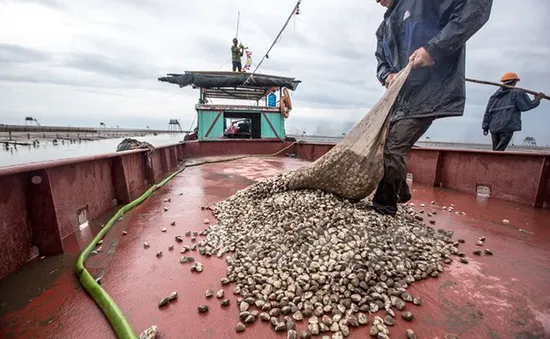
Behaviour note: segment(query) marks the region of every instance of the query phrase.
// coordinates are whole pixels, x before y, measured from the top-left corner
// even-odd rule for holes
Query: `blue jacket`
[[[489,19],[493,0],[394,0],[393,6],[385,13],[384,18],[376,33],[378,43],[375,55],[378,61],[377,78],[384,85],[388,74],[400,72],[408,63],[408,58],[417,48],[424,47],[435,61],[434,66],[413,70],[410,74],[396,101],[393,119],[400,119],[404,117],[430,117],[459,116],[463,115],[465,103],[465,42],[478,31]]]
[[[521,116],[521,112],[530,110],[539,106],[541,100],[531,100],[526,93],[518,89],[500,88],[491,96],[487,105],[482,124],[482,130],[494,133],[506,133],[520,131],[522,127]]]

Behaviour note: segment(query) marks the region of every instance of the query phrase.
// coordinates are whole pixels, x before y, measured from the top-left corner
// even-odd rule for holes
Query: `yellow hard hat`
[[[513,72],[506,72],[501,78],[501,82],[504,82],[512,80],[520,81],[520,80],[517,74]]]

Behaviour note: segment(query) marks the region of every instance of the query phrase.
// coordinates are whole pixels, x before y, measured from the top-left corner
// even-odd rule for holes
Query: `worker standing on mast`
[[[233,45],[231,46],[232,62],[232,70],[234,73],[237,69],[239,71],[237,72],[242,72],[242,66],[241,59],[243,55],[244,51],[244,47],[243,45],[238,43],[238,39],[234,37],[233,41]]]
[[[521,131],[522,124],[521,119],[521,112],[528,111],[537,107],[544,96],[542,92],[535,96],[534,100],[531,100],[526,93],[520,90],[504,87],[500,87],[489,99],[482,124],[483,134],[486,136],[490,130],[492,141],[492,147],[493,151],[505,151],[513,136],[514,132]],[[501,78],[501,82],[506,85],[514,87],[520,80],[517,74],[512,72],[507,72]]]
[[[389,130],[384,149],[384,175],[378,186],[373,199],[373,209],[382,214],[395,215],[397,211],[397,203],[404,203],[411,199],[411,194],[406,181],[406,155],[413,145],[428,129],[434,119],[451,116],[463,116],[465,101],[465,44],[489,19],[493,0],[442,0],[438,1],[418,0],[375,0],[387,9],[384,18],[376,33],[378,43],[375,55],[378,61],[377,77],[383,86],[389,87],[397,73],[412,62],[412,71],[402,88],[392,109]]]

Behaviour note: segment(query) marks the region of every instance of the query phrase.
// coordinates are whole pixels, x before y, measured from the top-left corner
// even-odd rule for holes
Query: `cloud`
[[[68,56],[63,65],[69,67],[86,72],[94,73],[100,76],[106,76],[118,78],[125,78],[129,80],[140,79],[147,79],[152,72],[156,71],[154,67],[131,60],[125,60],[118,58],[113,58],[100,54],[87,54],[75,54]]]
[[[44,124],[98,125],[100,121],[119,126],[166,128],[169,118],[179,118],[184,126],[193,122],[198,94],[196,90],[158,82],[158,76],[190,70],[231,70],[230,44],[237,31],[237,12],[241,11],[238,38],[253,51],[253,60],[256,65],[269,47],[295,4],[295,0],[280,0],[276,5],[260,1],[210,0],[191,2],[187,1],[119,0],[106,7],[103,1],[36,0],[0,1],[0,123],[21,123],[27,115],[36,117]],[[297,77],[303,82],[293,96],[294,111],[287,123],[287,131],[338,135],[349,130],[382,96],[384,89],[376,80],[375,33],[385,10],[374,1],[352,0],[340,3],[327,0],[303,1],[300,16],[294,17],[260,69],[262,73]],[[550,69],[546,68],[550,45],[547,35],[550,25],[545,15],[550,11],[550,3],[544,0],[494,0],[492,18],[467,44],[467,77],[497,81],[502,73],[515,70],[522,79],[520,86],[550,93]],[[472,142],[490,142],[479,131],[486,102],[496,88],[468,83],[466,109],[463,117],[439,119],[426,134],[431,139]],[[550,144],[548,102],[543,102],[540,107],[523,115],[524,131],[518,133],[516,140],[533,135],[539,144]]]
[[[21,63],[27,64],[28,63],[36,63],[45,61],[49,58],[48,54],[42,52],[38,50],[14,44],[0,43],[0,65],[14,64]]]
[[[34,4],[42,6],[48,7],[55,10],[65,10],[66,8],[62,1],[58,0],[19,0],[17,1],[21,4]]]

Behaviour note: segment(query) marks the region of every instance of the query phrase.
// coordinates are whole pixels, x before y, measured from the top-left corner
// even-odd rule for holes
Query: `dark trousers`
[[[242,72],[242,66],[241,61],[232,61],[232,68],[233,72],[237,70],[237,68],[239,72]]]
[[[506,132],[502,133],[491,133],[493,149],[493,151],[505,151],[511,140],[513,136],[513,132]]]
[[[406,181],[407,168],[406,161],[406,154],[412,147],[417,140],[425,133],[435,119],[431,118],[412,118],[399,120],[391,123],[384,150],[384,175],[377,188],[373,200],[373,205],[374,209],[383,214],[395,215],[397,211],[397,206],[398,202],[407,202],[411,197],[410,191]]]

